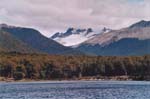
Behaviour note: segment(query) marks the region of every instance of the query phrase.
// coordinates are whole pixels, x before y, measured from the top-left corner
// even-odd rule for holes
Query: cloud
[[[43,34],[48,36],[55,32],[59,31],[63,31],[67,29],[68,27],[85,28],[92,27],[90,28],[95,28],[108,27],[114,29],[125,27],[137,21],[142,20],[150,20],[149,15],[150,17],[150,11],[149,13],[150,5],[150,0],[10,0],[1,0],[0,7],[0,22],[2,23],[6,23],[14,25],[24,26],[28,27],[32,27],[40,30]]]

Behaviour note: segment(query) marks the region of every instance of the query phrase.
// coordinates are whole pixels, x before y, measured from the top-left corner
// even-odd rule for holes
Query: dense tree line
[[[67,56],[39,54],[31,54],[11,53],[0,53],[0,76],[3,77],[9,78],[13,78],[17,80],[24,79],[42,79],[46,80],[57,79],[78,79],[84,77],[98,77],[96,78],[102,77],[123,76],[128,76],[132,78],[132,79],[143,80],[149,80],[150,78],[150,57],[149,55],[145,56],[129,56],[123,57],[109,56],[111,57],[103,56]]]

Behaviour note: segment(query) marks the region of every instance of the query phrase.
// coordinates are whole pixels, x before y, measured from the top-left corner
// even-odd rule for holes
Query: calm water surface
[[[150,99],[150,82],[146,82],[126,81],[62,81],[60,82],[44,82],[20,83],[0,83],[0,99]]]

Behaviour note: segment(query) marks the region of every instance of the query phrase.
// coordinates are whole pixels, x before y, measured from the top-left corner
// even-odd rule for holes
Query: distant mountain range
[[[62,55],[86,55],[84,54],[93,55],[116,56],[141,55],[150,54],[150,21],[146,21],[142,20],[142,21],[136,23],[128,27],[120,29],[121,30],[113,30],[105,28],[101,29],[98,31],[94,31],[92,28],[84,29],[71,28],[67,29],[67,31],[63,33],[59,32],[54,34],[53,36],[49,38],[44,36],[37,30],[30,28],[19,27],[11,26],[4,24],[0,24],[0,51],[7,52],[11,52],[13,51],[27,53],[44,53]]]

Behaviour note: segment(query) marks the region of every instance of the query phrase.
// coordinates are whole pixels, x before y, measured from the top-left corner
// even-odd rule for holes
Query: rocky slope
[[[150,54],[150,52],[147,50],[150,50],[150,46],[149,48],[150,42],[149,43],[150,37],[150,21],[140,21],[126,28],[125,28],[118,30],[113,30],[109,32],[104,34],[100,34],[93,38],[84,42],[78,46],[77,45],[77,49],[82,51],[92,53],[98,55],[133,55],[142,55],[139,53],[146,54]]]

